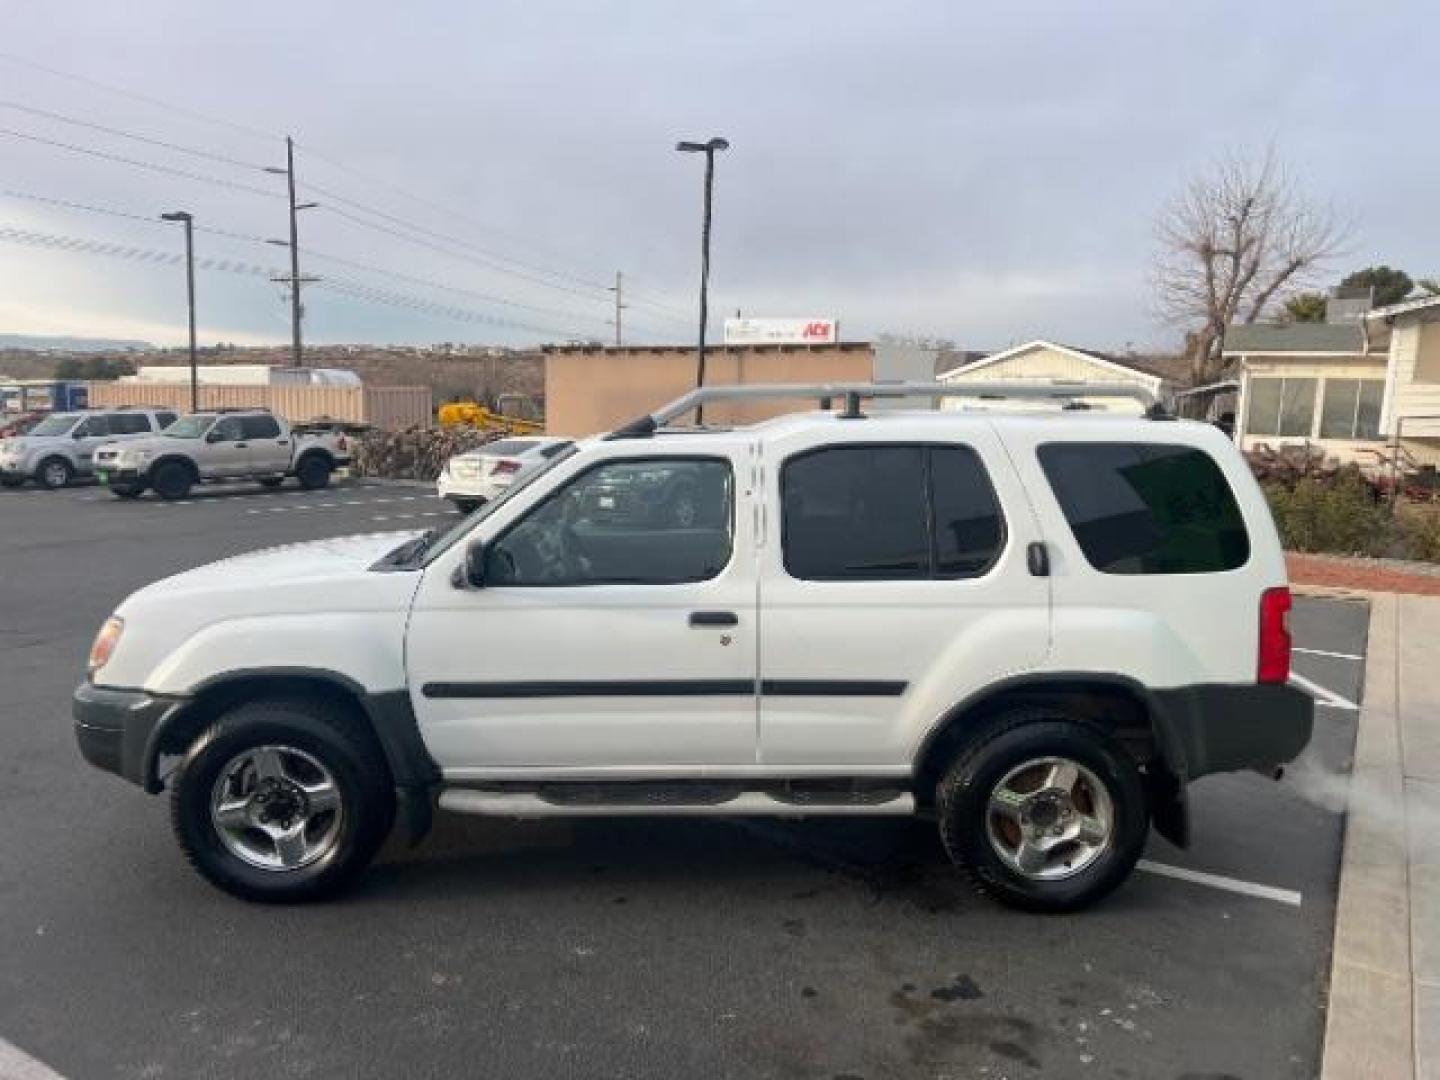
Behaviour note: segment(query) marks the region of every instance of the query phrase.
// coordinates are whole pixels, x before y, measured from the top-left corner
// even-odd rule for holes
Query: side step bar
[[[787,802],[762,792],[742,792],[725,801],[698,803],[622,803],[618,802],[586,803],[550,801],[534,793],[450,788],[441,793],[438,804],[442,809],[469,814],[515,818],[593,817],[618,816],[768,816],[791,817],[826,816],[909,816],[915,813],[915,798],[909,793],[900,793],[882,802]]]

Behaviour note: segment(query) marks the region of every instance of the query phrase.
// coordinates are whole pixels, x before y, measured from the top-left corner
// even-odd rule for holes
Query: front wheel
[[[372,735],[350,716],[323,703],[266,701],[243,705],[221,718],[191,747],[178,771],[171,800],[172,826],[185,855],[199,873],[220,888],[244,899],[273,902],[296,902],[322,898],[348,886],[368,864],[390,830],[395,810],[393,788],[384,758]]]
[[[157,494],[167,501],[173,501],[183,499],[190,493],[194,478],[190,470],[186,466],[175,461],[163,463],[154,470],[151,479],[151,485]]]
[[[998,718],[983,737],[963,750],[939,785],[937,800],[941,837],[948,853],[981,891],[1009,905],[1036,912],[1076,911],[1104,897],[1127,878],[1142,853],[1149,826],[1149,809],[1142,778],[1134,759],[1116,739],[1099,727],[1049,711],[1018,710]]]
[[[53,457],[42,461],[35,473],[37,481],[41,487],[50,490],[57,490],[68,486],[72,481],[74,474],[74,469],[66,459],[58,457]]]

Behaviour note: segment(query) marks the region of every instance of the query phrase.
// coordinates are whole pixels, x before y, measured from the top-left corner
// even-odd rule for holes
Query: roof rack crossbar
[[[1126,398],[1140,402],[1148,416],[1160,416],[1162,411],[1157,396],[1146,387],[1128,383],[1020,382],[951,383],[929,382],[754,384],[706,386],[694,389],[651,413],[634,419],[608,435],[607,439],[646,438],[671,421],[711,402],[786,399],[811,399],[826,407],[836,399],[858,403],[861,399],[929,397],[1035,400],[1054,400],[1061,403],[1090,398]]]

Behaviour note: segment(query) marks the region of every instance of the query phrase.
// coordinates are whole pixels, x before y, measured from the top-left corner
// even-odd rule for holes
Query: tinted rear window
[[[1055,443],[1038,448],[1039,461],[1086,560],[1099,571],[1116,574],[1166,574],[1218,572],[1234,569],[1248,561],[1250,546],[1243,518],[1223,473],[1207,454],[1193,447],[1143,443]]]
[[[255,415],[241,417],[242,436],[247,439],[269,439],[278,438],[281,433],[278,422],[272,416]]]

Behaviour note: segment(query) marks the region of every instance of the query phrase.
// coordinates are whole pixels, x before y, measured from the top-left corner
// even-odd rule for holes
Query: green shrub
[[[1299,480],[1291,489],[1279,484],[1266,484],[1265,491],[1284,545],[1287,549],[1299,552],[1378,556],[1393,554],[1396,530],[1387,508],[1375,500],[1373,489],[1355,468],[1346,468],[1327,478],[1309,477]]]
[[[1440,562],[1440,516],[1417,511],[1400,515],[1397,519],[1403,553],[1406,558],[1431,562]]]

